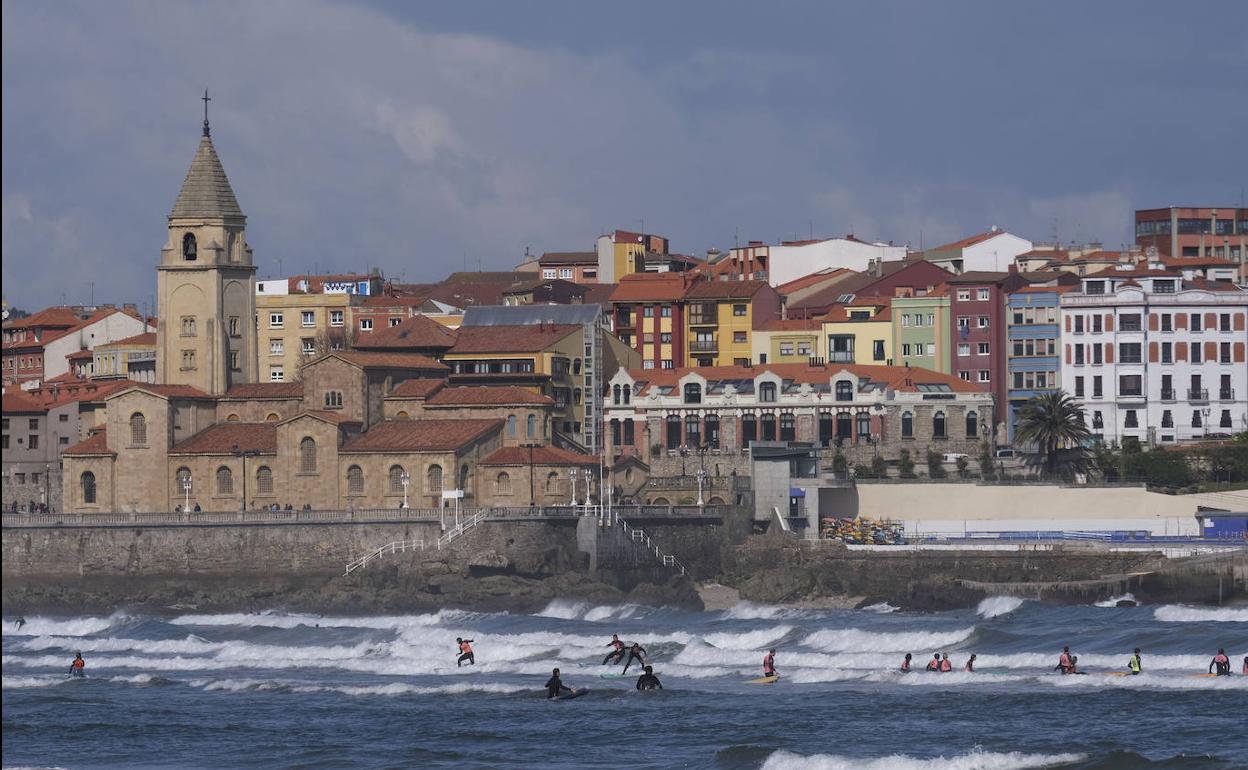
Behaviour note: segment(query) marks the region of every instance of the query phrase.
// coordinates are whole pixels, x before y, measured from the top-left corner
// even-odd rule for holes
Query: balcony
[[[616,329],[629,329],[633,328],[634,322],[633,316],[630,314],[625,315],[617,314],[615,317],[615,323]]]
[[[1173,402],[1177,400],[1176,391],[1172,389],[1162,389],[1160,395],[1160,400],[1164,402]]]
[[[714,353],[718,351],[718,344],[716,340],[695,340],[689,341],[689,351],[695,353]]]
[[[831,351],[827,359],[828,363],[854,363],[854,355],[853,351]]]
[[[1221,388],[1219,391],[1219,401],[1235,401],[1235,392],[1233,388]]]
[[[1209,393],[1208,389],[1188,389],[1187,394],[1187,401],[1209,401]]]
[[[718,318],[716,313],[712,312],[710,313],[691,313],[689,317],[689,324],[692,326],[718,326]]]

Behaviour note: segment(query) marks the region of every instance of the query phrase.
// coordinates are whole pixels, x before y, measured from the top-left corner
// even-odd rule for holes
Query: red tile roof
[[[340,448],[340,454],[358,452],[455,451],[490,433],[501,429],[504,420],[480,419],[460,419],[456,420],[390,420],[379,423],[366,432],[349,441]]]
[[[918,392],[918,385],[940,384],[949,386],[953,392],[986,393],[987,389],[952,375],[915,367],[844,364],[827,364],[816,366],[803,363],[787,364],[762,364],[749,367],[728,366],[668,369],[630,370],[629,375],[636,381],[647,383],[637,396],[654,386],[676,386],[681,378],[692,372],[710,380],[729,380],[752,379],[768,371],[784,379],[790,379],[796,382],[825,383],[833,376],[842,371],[848,371],[860,379],[882,384],[891,389],[901,392]]]
[[[582,300],[583,304],[595,304],[604,305],[610,302],[611,296],[619,285],[615,283],[597,283],[595,284],[583,284],[587,291]]]
[[[327,356],[337,357],[347,362],[363,368],[380,368],[437,371],[448,371],[448,367],[433,359],[417,353],[399,352],[365,351],[354,350],[333,352]]]
[[[135,389],[144,391],[152,394],[169,398],[213,399],[211,395],[192,386],[176,384],[155,384],[132,382],[126,382],[127,387],[118,389],[118,392]]]
[[[991,230],[986,232],[976,234],[951,243],[939,246],[927,250],[930,252],[938,252],[960,250],[987,240],[1005,233],[1001,230]]]
[[[448,351],[448,355],[456,355],[486,353],[530,353],[544,350],[573,333],[581,333],[582,327],[577,324],[531,324],[470,327],[461,327],[456,344]]]
[[[415,378],[402,381],[391,390],[387,397],[413,398],[422,399],[426,398],[447,385],[446,379],[420,378]]]
[[[431,406],[513,405],[553,405],[554,401],[549,397],[518,386],[501,385],[491,386],[457,386],[441,389],[428,398],[427,404]]]
[[[258,451],[263,454],[276,454],[277,446],[277,424],[270,422],[258,423],[224,422],[209,427],[172,447],[168,454],[228,454],[236,448],[242,451]]]
[[[116,456],[117,453],[108,447],[105,429],[101,429],[91,433],[87,439],[71,446],[61,452],[62,456]]]
[[[502,447],[480,461],[479,465],[498,466],[544,465],[549,466],[598,466],[600,462],[599,457],[579,454],[560,448],[551,446],[529,447]]]
[[[115,347],[155,347],[157,343],[157,332],[144,332],[133,336],[110,342],[98,344],[96,348]]]
[[[24,393],[16,391],[4,393],[0,400],[0,409],[5,414],[26,414],[47,413],[48,407],[31,398]]]
[[[360,420],[348,414],[334,410],[307,410],[290,418],[283,420],[279,424],[287,422],[305,416],[310,416],[336,425],[351,424],[361,424]]]
[[[67,328],[78,325],[81,321],[76,311],[72,308],[61,306],[53,306],[36,312],[26,317],[11,320],[3,324],[3,329],[44,328]]]
[[[773,319],[765,322],[760,329],[761,331],[776,332],[803,331],[817,331],[821,329],[823,317],[815,317],[807,319]]]
[[[621,278],[615,290],[610,297],[612,303],[627,302],[669,302],[678,300],[683,297],[687,287],[687,280],[679,273],[634,273]]]
[[[257,383],[242,384],[231,386],[223,397],[229,399],[301,399],[304,394],[303,384],[299,382],[261,382]]]
[[[825,268],[825,269],[800,277],[776,287],[779,294],[787,294],[805,288],[855,272],[846,268]]]
[[[441,351],[449,348],[455,343],[456,335],[454,331],[423,315],[416,315],[405,319],[396,325],[357,335],[354,344],[356,350],[430,350]]]

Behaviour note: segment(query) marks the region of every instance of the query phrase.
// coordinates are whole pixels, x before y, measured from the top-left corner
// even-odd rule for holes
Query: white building
[[[844,237],[799,241],[788,241],[775,245],[768,245],[756,240],[732,249],[726,258],[715,263],[714,272],[718,275],[730,274],[741,280],[766,280],[774,287],[825,269],[843,268],[861,272],[866,271],[873,262],[900,261],[906,259],[906,247],[877,242],[869,243],[849,235]]]
[[[924,252],[924,259],[938,264],[945,269],[957,274],[974,271],[1007,271],[1019,255],[1032,251],[1034,246],[1031,241],[1001,230],[994,226],[989,230],[952,243],[929,249]]]
[[[1066,391],[1082,404],[1093,433],[1108,443],[1121,443],[1126,436],[1156,445],[1248,430],[1248,364],[1245,357],[1248,337],[1248,292],[1229,282],[1184,277],[1181,271],[1161,269],[1160,262],[1147,265],[1125,265],[1081,278],[1081,290],[1061,296],[1061,330],[1063,345],[1061,380]]]

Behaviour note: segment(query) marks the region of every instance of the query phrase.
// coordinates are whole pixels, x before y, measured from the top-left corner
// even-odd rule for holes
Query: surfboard
[[[1206,673],[1190,675],[1189,674],[1190,678],[1215,678],[1219,676],[1218,674]]]
[[[577,698],[589,692],[588,688],[580,688],[578,689],[573,689],[571,693],[564,695],[557,696],[557,697],[549,700],[568,700]]]
[[[756,684],[771,684],[776,682],[780,677],[773,675],[771,676],[766,676],[748,681],[747,683]]]
[[[1106,672],[1105,675],[1108,676],[1130,676],[1131,674],[1127,672]]]
[[[623,679],[628,677],[631,675],[620,673],[601,673],[599,678],[608,680]]]

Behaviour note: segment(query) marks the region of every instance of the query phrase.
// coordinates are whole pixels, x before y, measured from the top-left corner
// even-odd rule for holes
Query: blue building
[[[1008,407],[1006,413],[1008,439],[1013,443],[1017,411],[1026,401],[1035,396],[1060,389],[1060,295],[1070,289],[1062,286],[1026,286],[1011,292],[1007,299],[1007,393]]]

